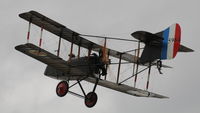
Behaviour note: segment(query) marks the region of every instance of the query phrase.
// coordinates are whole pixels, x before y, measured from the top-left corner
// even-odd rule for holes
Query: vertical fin
[[[181,28],[179,24],[176,24],[176,28],[175,37],[174,47],[174,51],[173,58],[175,57],[180,47],[181,35]]]
[[[161,59],[173,59],[176,55],[178,51],[180,46],[181,34],[181,29],[179,24],[174,24],[172,25],[163,31],[161,32],[164,39],[162,43],[164,44],[162,44]]]

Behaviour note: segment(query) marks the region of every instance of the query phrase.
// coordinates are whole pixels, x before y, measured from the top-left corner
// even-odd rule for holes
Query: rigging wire
[[[100,38],[105,38],[103,39],[107,38],[105,39],[118,40],[123,41],[136,42],[140,42],[138,40],[124,39],[116,37],[112,37],[102,36],[91,35],[83,34],[78,35],[81,36],[91,37]]]

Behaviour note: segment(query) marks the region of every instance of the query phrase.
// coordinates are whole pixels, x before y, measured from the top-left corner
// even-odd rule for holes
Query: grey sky
[[[53,113],[57,112],[64,113],[68,112],[79,113],[119,113],[123,112],[128,113],[132,112],[147,113],[154,113],[158,112],[167,113],[196,113],[200,111],[199,107],[200,103],[199,76],[198,66],[199,62],[199,34],[200,26],[199,22],[200,18],[199,11],[200,10],[199,6],[200,2],[196,0],[185,1],[181,0],[122,0],[57,0],[53,1],[47,0],[1,0],[0,7],[0,11],[1,19],[0,24],[1,40],[0,45],[1,67],[0,71],[1,75],[0,84],[0,112],[5,113]],[[25,55],[20,53],[14,49],[15,46],[26,42],[27,22],[18,17],[19,13],[30,11],[31,10],[35,10],[65,25],[69,28],[78,32],[89,34],[114,36],[126,38],[133,38],[129,35],[136,30],[144,30],[152,32],[158,32],[164,29],[170,25],[177,22],[182,26],[182,44],[190,47],[196,51],[194,53],[186,54],[179,53],[174,60],[164,62],[167,64],[174,67],[173,69],[163,69],[164,75],[159,75],[157,70],[153,71],[150,86],[150,90],[170,97],[170,99],[161,100],[157,99],[143,98],[134,97],[101,87],[98,87],[97,91],[99,99],[96,106],[91,109],[86,108],[84,104],[84,100],[71,95],[67,95],[63,98],[56,97],[55,88],[59,81],[43,76],[45,65]],[[117,42],[110,42],[109,47],[120,50],[130,49],[134,45]],[[32,40],[39,36],[38,28],[34,27],[33,29]],[[50,34],[46,33],[45,42],[46,44],[54,38],[49,38]]]

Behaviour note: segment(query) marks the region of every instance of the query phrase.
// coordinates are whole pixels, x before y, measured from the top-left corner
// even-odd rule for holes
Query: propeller
[[[107,42],[106,38],[105,38],[103,46],[102,45],[99,51],[99,57],[96,62],[97,62],[98,66],[98,69],[102,72],[100,74],[104,76],[107,75],[108,63],[109,65],[108,52],[106,46],[106,40]]]
[[[107,39],[105,37],[104,44],[102,47],[102,58],[101,59],[104,64],[108,65],[109,64],[108,53],[106,45],[107,47]]]

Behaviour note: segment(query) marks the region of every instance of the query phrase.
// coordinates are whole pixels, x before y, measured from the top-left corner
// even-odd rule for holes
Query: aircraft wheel
[[[59,97],[62,97],[66,95],[69,89],[69,86],[67,82],[66,81],[61,81],[57,86],[56,88],[56,92]]]
[[[93,107],[96,103],[98,98],[96,93],[95,92],[91,92],[87,94],[85,98],[85,105],[90,108]]]

